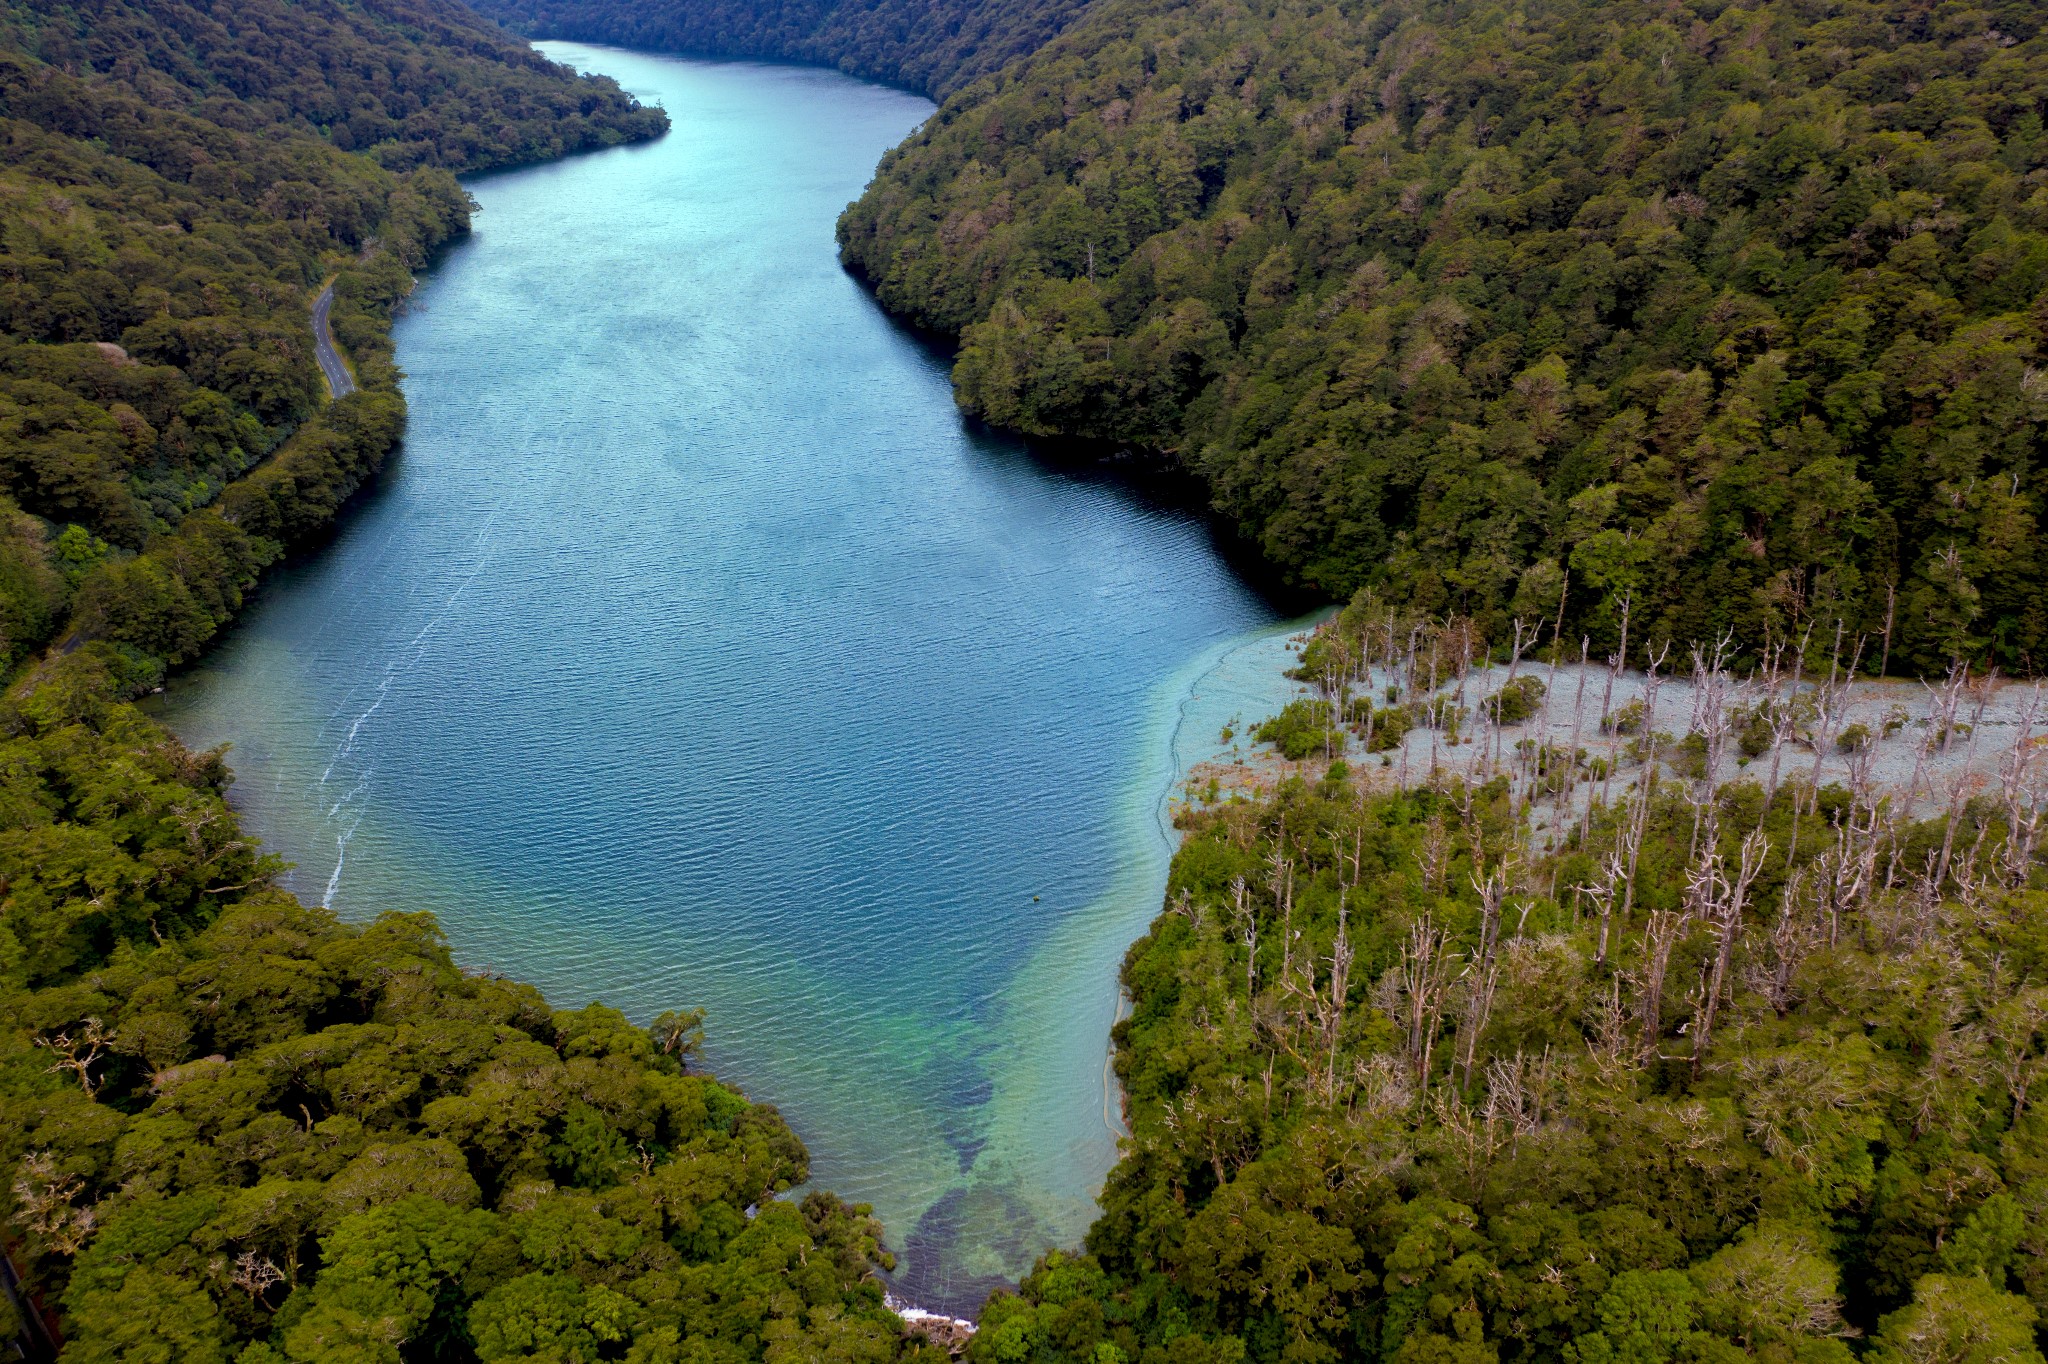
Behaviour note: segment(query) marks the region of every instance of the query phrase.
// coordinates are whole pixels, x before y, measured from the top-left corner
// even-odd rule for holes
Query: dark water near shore
[[[834,260],[831,223],[885,151],[932,111],[924,99],[811,69],[673,60],[560,44],[549,49],[669,108],[676,127],[664,140],[479,180],[477,232],[434,269],[398,334],[413,422],[402,458],[329,549],[279,579],[221,652],[175,686],[160,713],[193,744],[229,741],[250,829],[297,865],[292,888],[353,918],[386,908],[433,909],[465,962],[536,980],[559,1005],[600,998],[642,1019],[668,1006],[708,1007],[711,1068],[785,1110],[814,1153],[816,1182],[876,1206],[903,1261],[902,1286],[929,1305],[967,1305],[1048,1245],[1077,1241],[1115,1147],[1103,1062],[1118,956],[1156,910],[1167,856],[1157,812],[1176,765],[1233,704],[1216,681],[1276,638],[1274,610],[1226,566],[1201,521],[1102,477],[1059,470],[964,425],[950,401],[945,361],[888,321]]]

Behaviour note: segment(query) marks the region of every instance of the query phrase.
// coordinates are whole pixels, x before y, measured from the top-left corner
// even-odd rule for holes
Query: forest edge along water
[[[1116,1149],[1116,1097],[1104,1063],[1122,952],[1158,911],[1172,839],[1164,802],[1225,729],[1286,700],[1285,641],[1298,624],[1238,569],[1201,511],[1110,463],[1050,457],[964,421],[951,400],[947,356],[887,317],[836,261],[831,224],[882,155],[932,111],[923,98],[813,68],[675,59],[549,43],[550,56],[611,75],[675,120],[666,138],[471,180],[477,228],[426,273],[396,337],[412,415],[402,455],[320,554],[278,575],[229,641],[173,684],[157,712],[191,745],[231,742],[246,826],[295,865],[290,888],[354,918],[391,906],[433,910],[465,964],[535,981],[557,1005],[601,999],[640,1020],[679,1006],[707,1008],[706,1065],[753,1097],[779,1105],[812,1152],[812,1184],[875,1206],[898,1258],[895,1291],[926,1308],[965,1313],[1047,1248],[1078,1243]]]

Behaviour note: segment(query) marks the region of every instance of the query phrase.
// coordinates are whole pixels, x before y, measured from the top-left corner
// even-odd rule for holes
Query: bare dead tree
[[[1639,1063],[1645,1064],[1655,1057],[1662,1032],[1663,995],[1668,976],[1671,955],[1683,933],[1687,920],[1684,914],[1658,908],[1646,915],[1642,941],[1642,962],[1636,979],[1638,985]]]
[[[1486,1177],[1507,1140],[1501,1122],[1483,1106],[1478,1108],[1468,1104],[1458,1090],[1447,1086],[1430,1096],[1430,1111],[1435,1120],[1431,1135],[1435,1144],[1449,1156],[1463,1178],[1466,1197],[1477,1203]]]
[[[262,1301],[269,1289],[285,1282],[287,1277],[282,1269],[253,1250],[245,1250],[236,1259],[226,1276],[228,1284],[245,1292],[253,1306]]]
[[[1748,895],[1770,845],[1762,829],[1755,829],[1745,836],[1740,848],[1738,870],[1732,883],[1720,871],[1721,860],[1717,852],[1710,856],[1720,893],[1703,906],[1699,917],[1706,922],[1716,941],[1716,949],[1710,960],[1693,1031],[1693,1069],[1696,1076],[1711,1042],[1736,943],[1741,932]]]
[[[1620,915],[1625,923],[1632,913],[1637,866],[1641,847],[1646,831],[1654,784],[1658,750],[1654,725],[1657,699],[1663,680],[1659,671],[1668,651],[1668,645],[1650,658],[1645,681],[1645,732],[1646,748],[1642,775],[1637,784],[1628,818],[1625,822],[1627,875]]]
[[[1797,721],[1796,706],[1803,686],[1806,654],[1810,643],[1811,629],[1810,623],[1803,632],[1794,654],[1789,694],[1780,700],[1778,687],[1782,679],[1774,667],[1770,700],[1771,762],[1767,780],[1764,812],[1768,814],[1777,793],[1783,754],[1796,731]]]
[[[1997,870],[2001,884],[2008,888],[2024,885],[2032,873],[2041,822],[2048,805],[2048,796],[2031,769],[2032,733],[2041,716],[2042,693],[2038,684],[2031,689],[2021,713],[2017,737],[2001,763],[2000,782],[2006,834],[2000,853]]]
[[[1604,966],[1608,958],[1612,917],[1616,901],[1625,873],[1620,853],[1611,853],[1602,861],[1600,878],[1586,889],[1598,912],[1599,925],[1595,966]]]
[[[1945,679],[1939,686],[1921,681],[1929,697],[1930,729],[1927,741],[1919,747],[1913,772],[1908,784],[1903,818],[1910,823],[1919,796],[1926,758],[1935,752],[1946,753],[1954,736],[1954,722],[1968,678],[1968,664],[1958,661],[1951,664]]]
[[[1349,973],[1354,957],[1348,934],[1348,890],[1340,894],[1337,932],[1329,961],[1330,971],[1327,1007],[1321,1008],[1319,1020],[1326,1060],[1324,1090],[1326,1097],[1334,1098],[1336,1085],[1336,1068],[1349,986]]]
[[[1687,797],[1695,813],[1687,855],[1689,860],[1697,855],[1704,829],[1709,846],[1716,840],[1717,804],[1717,775],[1725,754],[1729,728],[1727,655],[1732,643],[1732,634],[1723,634],[1706,654],[1696,645],[1691,649],[1694,687],[1690,730],[1702,739],[1705,750],[1702,769],[1693,780]]]
[[[1450,837],[1440,812],[1432,812],[1429,822],[1425,825],[1420,855],[1425,887],[1438,892],[1444,890],[1452,851]]]
[[[1582,636],[1581,655],[1574,705],[1572,726],[1570,780],[1560,795],[1560,802],[1577,799],[1577,763],[1581,744],[1583,715],[1587,678],[1590,640],[1588,636]],[[1591,801],[1587,800],[1581,813],[1580,842],[1583,847],[1590,828]]]
[[[1534,1058],[1518,1048],[1512,1058],[1495,1058],[1489,1063],[1486,1074],[1486,1097],[1482,1115],[1507,1135],[1511,1155],[1522,1139],[1539,1131],[1548,1117],[1554,1098],[1555,1080],[1549,1047]]]
[[[1608,991],[1589,1006],[1586,1019],[1589,1034],[1588,1055],[1596,1080],[1603,1086],[1612,1087],[1619,1084],[1627,1073],[1633,1070],[1641,1055],[1640,1048],[1630,1034],[1628,1010],[1622,996],[1623,977],[1617,975],[1610,980]]]
[[[1512,868],[1506,861],[1482,876],[1475,872],[1471,881],[1480,898],[1480,936],[1475,956],[1466,973],[1467,986],[1460,1041],[1462,1054],[1460,1061],[1465,1086],[1471,1086],[1480,1039],[1489,1020],[1499,980],[1498,948],[1501,936],[1503,908]]]
[[[1777,918],[1763,944],[1763,950],[1745,978],[1751,989],[1765,1000],[1780,1018],[1786,1017],[1796,1002],[1795,978],[1801,964],[1821,942],[1815,922],[1801,913],[1802,891],[1809,878],[1809,868],[1799,868],[1788,875]]]
[[[1235,917],[1246,953],[1245,969],[1246,997],[1248,1001],[1256,998],[1257,915],[1250,902],[1247,884],[1242,876],[1234,879],[1232,887]]]
[[[88,1100],[96,1094],[98,1086],[90,1071],[114,1040],[112,1035],[106,1032],[99,1018],[89,1017],[83,1020],[83,1027],[75,1038],[69,1030],[59,1032],[53,1037],[37,1037],[36,1044],[53,1052],[56,1058],[47,1069],[56,1073],[70,1072],[75,1075]]]
[[[1516,679],[1523,650],[1523,622],[1518,615],[1512,621],[1513,634],[1509,664],[1500,695],[1504,695]],[[1490,760],[1496,768],[1500,762],[1500,749],[1503,729],[1501,707],[1496,703],[1491,718],[1490,746],[1492,755]]]
[[[1376,1003],[1403,1034],[1409,1069],[1418,1095],[1426,1094],[1435,1043],[1458,956],[1450,950],[1448,933],[1435,925],[1432,916],[1426,914],[1412,926],[1399,963],[1385,974],[1378,985]]]
[[[1887,604],[1883,632],[1883,648],[1878,676],[1883,677],[1888,673],[1888,662],[1894,628],[1896,601],[1896,582],[1888,582],[1886,597]]]
[[[85,1187],[79,1176],[61,1170],[55,1152],[44,1150],[25,1153],[11,1185],[21,1225],[42,1239],[50,1249],[61,1255],[76,1255],[90,1237],[97,1223],[94,1208],[76,1206],[75,1200]]]
[[[1865,788],[1856,787],[1850,805],[1837,826],[1836,845],[1817,858],[1812,872],[1828,919],[1827,942],[1831,948],[1839,943],[1842,917],[1857,910],[1874,886],[1881,839],[1879,805],[1867,801]]]
[[[2013,1120],[2016,1124],[2028,1103],[2032,1088],[2048,1074],[2048,1055],[2038,1054],[2033,1038],[2048,1032],[2048,986],[2034,986],[1997,1005],[1990,1012],[1987,1029],[1993,1046],[1994,1064],[2013,1102]]]

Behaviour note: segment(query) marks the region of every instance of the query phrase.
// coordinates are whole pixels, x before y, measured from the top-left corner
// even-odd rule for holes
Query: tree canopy
[[[476,9],[534,37],[606,42],[641,48],[710,56],[779,59],[830,65],[852,74],[943,96],[1038,49],[1085,11],[1088,0],[765,0],[481,0]]]
[[[2038,361],[2048,334],[2048,38],[2035,4],[1731,3],[1243,3],[1101,0],[1057,40],[960,92],[890,157],[839,227],[844,256],[891,308],[962,339],[954,380],[962,405],[1001,427],[1171,451],[1210,482],[1218,508],[1297,580],[1340,597],[1371,583],[1426,611],[1467,613],[1497,633],[1510,614],[1565,621],[1611,649],[1624,595],[1651,637],[1781,639],[1810,620],[1896,635],[1892,664],[1936,671],[1955,655],[2032,671],[2048,643],[2039,537],[2044,396]]]
[[[81,630],[170,663],[188,658],[230,616],[259,569],[289,544],[319,530],[397,441],[404,415],[386,335],[390,313],[434,248],[467,228],[469,202],[451,174],[657,133],[667,120],[616,89],[549,63],[457,5],[304,7],[239,0],[207,7],[123,4],[17,7],[0,20],[0,411],[0,654],[12,668],[58,631],[75,603]],[[330,406],[312,360],[309,303],[323,277],[335,281],[334,329],[362,379],[361,392]]]
[[[667,126],[661,110],[641,107],[609,78],[574,75],[466,8],[446,0],[371,0],[367,3],[303,5],[274,0],[149,0],[87,0],[76,4],[16,7],[0,23],[8,43],[73,76],[114,76],[121,87],[160,107],[183,108],[239,131],[281,127],[317,135],[338,149],[362,153],[394,171],[428,165],[474,171],[560,156],[569,152],[653,136]]]
[[[1377,791],[1321,755],[1272,788],[1185,811],[1164,913],[1123,962],[1132,1011],[1114,1033],[1130,1135],[1082,1254],[1055,1255],[985,1310],[969,1359],[1059,1364],[1363,1360],[1402,1364],[1804,1364],[1962,1360],[2040,1364],[2048,1314],[2048,909],[2037,866],[2041,789],[2021,750],[2003,779],[1918,808],[1864,776],[1816,788],[1795,756],[1716,785],[1741,735],[1727,716],[1703,716],[1690,736],[1642,735],[1621,770],[1566,778],[1529,745],[1491,774]],[[1794,744],[1830,744],[1840,700],[1809,674]],[[1932,733],[1885,743],[1946,744]]]

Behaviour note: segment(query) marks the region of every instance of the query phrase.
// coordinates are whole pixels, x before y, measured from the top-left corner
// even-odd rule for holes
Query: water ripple
[[[878,1207],[914,1292],[962,1303],[1051,1244],[1077,1240],[1111,1156],[1101,1064],[1117,956],[1155,909],[1165,869],[1154,809],[1174,762],[1163,736],[1189,676],[1273,614],[1220,560],[1199,520],[1106,480],[1064,473],[961,423],[943,359],[892,325],[833,260],[831,223],[883,152],[932,110],[926,101],[824,72],[562,49],[659,96],[676,123],[667,139],[476,181],[477,232],[429,276],[398,337],[413,412],[406,445],[382,487],[319,558],[281,576],[220,654],[174,687],[166,717],[193,743],[231,741],[249,827],[298,865],[293,887],[360,917],[384,908],[434,910],[464,961],[529,977],[564,1006],[599,998],[640,1018],[685,1003],[709,1008],[711,1064],[785,1112],[812,1148],[818,1181]]]

